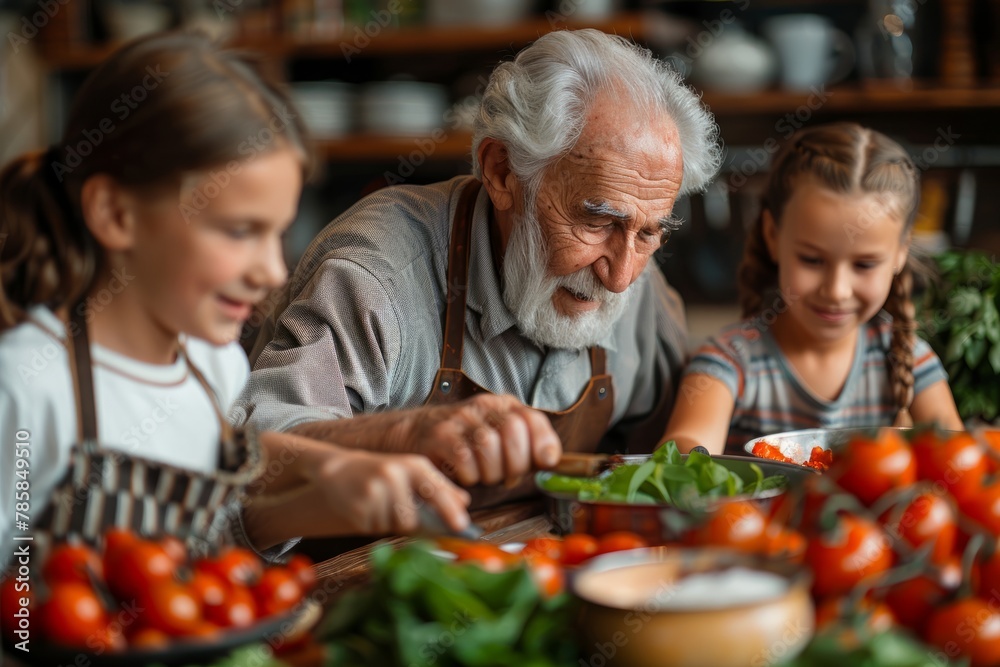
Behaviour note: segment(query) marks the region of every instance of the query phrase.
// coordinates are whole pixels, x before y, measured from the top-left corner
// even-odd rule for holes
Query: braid
[[[738,271],[738,293],[743,319],[752,317],[762,312],[764,295],[768,289],[777,285],[778,275],[778,266],[772,259],[764,241],[763,230],[763,212],[751,227],[746,243],[742,259]]]
[[[893,319],[889,359],[891,391],[899,410],[897,414],[895,425],[907,427],[912,425],[909,408],[913,400],[914,386],[913,366],[914,362],[913,351],[916,330],[915,309],[911,296],[913,281],[913,272],[908,261],[899,274],[894,277],[885,308]]]

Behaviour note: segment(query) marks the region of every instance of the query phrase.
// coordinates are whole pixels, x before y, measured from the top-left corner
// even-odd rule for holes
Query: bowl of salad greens
[[[610,468],[595,477],[575,477],[543,472],[536,473],[536,484],[546,499],[549,516],[558,529],[563,533],[581,532],[599,536],[613,531],[630,531],[639,534],[653,545],[681,541],[689,530],[702,523],[723,504],[733,502],[753,502],[765,510],[791,486],[817,473],[811,469],[791,464],[739,456],[711,456],[697,451],[684,455],[671,440],[649,455],[630,455],[615,457]]]

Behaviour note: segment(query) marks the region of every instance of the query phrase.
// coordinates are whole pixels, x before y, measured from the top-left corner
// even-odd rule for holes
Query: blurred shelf
[[[703,99],[715,115],[746,114],[779,114],[794,111],[802,107],[817,110],[821,107],[824,111],[861,113],[926,110],[981,109],[1000,109],[1000,88],[943,88],[926,85],[910,91],[860,86],[833,87],[824,91],[809,93],[774,90],[744,95],[705,92]]]
[[[425,136],[390,136],[371,134],[357,134],[334,139],[321,139],[316,142],[319,154],[324,158],[330,160],[407,160],[418,166],[426,160],[459,159],[470,159],[472,136],[469,132],[459,131],[439,132]],[[419,159],[410,158],[415,153],[420,155]]]
[[[509,25],[499,26],[462,25],[446,26],[418,25],[396,28],[380,28],[369,36],[361,26],[347,26],[338,34],[322,39],[311,40],[282,35],[236,38],[233,45],[254,50],[279,59],[380,57],[396,55],[421,55],[517,49],[554,30],[566,28],[591,28],[632,38],[637,42],[653,44],[676,40],[682,36],[676,23],[659,12],[635,12],[619,14],[607,20],[589,21],[568,20],[557,14],[535,16]],[[48,43],[42,53],[43,60],[53,69],[84,69],[96,66],[115,50],[118,44],[88,46]]]

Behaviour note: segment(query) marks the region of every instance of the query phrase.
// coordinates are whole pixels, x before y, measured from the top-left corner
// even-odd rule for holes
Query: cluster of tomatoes
[[[932,431],[917,434],[909,444],[893,431],[886,430],[873,439],[857,438],[838,453],[827,475],[809,481],[799,504],[800,523],[808,542],[804,557],[813,574],[813,593],[817,603],[817,624],[823,625],[846,614],[854,602],[861,602],[870,630],[882,630],[895,625],[907,628],[950,658],[968,657],[973,667],[1000,664],[1000,488],[1000,480],[995,480],[999,458],[995,449],[982,446],[967,433],[944,437]],[[975,566],[963,573],[963,557]]]
[[[65,646],[101,654],[131,649],[155,650],[177,640],[211,641],[226,629],[247,627],[264,618],[288,611],[316,584],[311,561],[303,556],[294,556],[286,566],[265,567],[253,552],[238,548],[228,548],[215,557],[189,562],[184,544],[171,536],[153,542],[123,530],[113,529],[105,534],[102,553],[82,544],[63,543],[54,547],[41,568],[41,586],[33,582],[30,591],[17,590],[14,577],[7,578],[0,589],[0,606],[3,610],[3,632],[11,637],[16,620],[7,613],[23,606],[20,599],[28,596],[33,628],[38,628],[43,639]]]
[[[498,572],[522,565],[527,567],[541,593],[548,598],[565,590],[565,568],[576,566],[595,556],[613,552],[645,547],[649,544],[639,535],[626,531],[617,531],[597,538],[587,534],[570,534],[563,537],[543,537],[529,540],[519,552],[509,552],[491,543],[466,541],[446,538],[438,541],[439,547],[455,554],[457,562],[473,562],[486,571]]]

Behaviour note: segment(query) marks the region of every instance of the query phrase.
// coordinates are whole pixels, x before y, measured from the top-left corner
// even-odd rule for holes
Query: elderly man
[[[234,416],[263,428],[292,431],[351,447],[424,453],[463,485],[508,483],[533,468],[553,466],[561,452],[615,448],[652,449],[668,418],[677,375],[686,355],[682,303],[650,259],[680,222],[670,215],[678,196],[704,188],[717,169],[720,155],[714,121],[677,74],[628,41],[592,30],[551,32],[493,71],[473,132],[473,174],[428,186],[396,186],[371,194],[327,226],[303,256],[275,314],[266,323],[253,354],[254,370]]]

